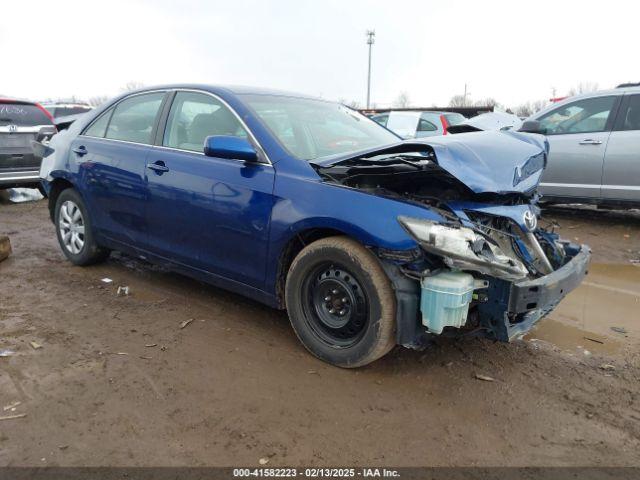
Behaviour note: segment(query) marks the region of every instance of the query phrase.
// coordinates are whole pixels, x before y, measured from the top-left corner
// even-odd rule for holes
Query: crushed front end
[[[316,167],[325,181],[424,207],[439,214],[440,222],[399,214],[397,220],[417,245],[414,249],[398,251],[375,249],[394,286],[397,302],[398,344],[418,349],[435,336],[475,334],[502,341],[509,341],[527,332],[539,320],[550,312],[571,291],[579,285],[587,273],[590,257],[590,248],[560,239],[551,226],[544,228],[538,225],[540,213],[537,203],[536,187],[546,162],[547,148],[537,139],[511,134],[483,132],[457,135],[454,139],[429,139],[429,143],[406,142],[396,147]]]
[[[471,332],[502,341],[509,341],[528,332],[536,322],[552,311],[565,296],[579,285],[588,271],[590,252],[588,247],[561,240],[558,235],[547,229],[535,227],[531,231],[512,218],[524,211],[523,218],[531,218],[532,207],[513,206],[501,208],[502,215],[487,215],[476,210],[460,211],[460,221],[446,226],[439,224],[423,225],[422,221],[400,217],[399,221],[420,244],[420,259],[397,266],[405,274],[420,282],[414,294],[420,296],[417,310],[421,327],[401,340],[405,346],[418,346],[432,334],[453,335]],[[456,301],[459,291],[452,280],[463,282],[465,277],[472,293],[465,305]],[[450,311],[460,307],[466,319],[462,325],[446,324]],[[443,303],[442,312],[424,307],[433,303]],[[445,326],[455,328],[442,328],[441,315],[445,316]],[[446,282],[438,282],[439,277],[446,278]],[[459,277],[452,277],[450,272],[456,272]]]

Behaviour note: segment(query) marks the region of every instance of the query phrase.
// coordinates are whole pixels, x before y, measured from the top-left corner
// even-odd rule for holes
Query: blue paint
[[[55,152],[54,166],[44,184],[48,190],[56,179],[65,179],[73,184],[88,205],[98,243],[171,265],[179,271],[241,293],[272,305],[276,304],[278,271],[283,252],[290,241],[309,229],[330,229],[351,237],[369,247],[400,251],[415,249],[417,244],[396,221],[399,215],[445,221],[437,212],[427,207],[375,195],[322,181],[311,164],[295,158],[279,143],[271,132],[243,101],[243,94],[273,94],[268,91],[196,85],[173,85],[153,90],[194,89],[215,94],[230,106],[243,121],[272,164],[253,162],[254,147],[245,140],[216,137],[207,140],[207,154],[163,148],[161,135],[155,135],[155,145],[143,145],[80,135],[86,126],[124,96],[113,100],[76,121],[68,131],[55,137],[51,145]],[[439,165],[477,192],[526,192],[537,185],[540,172],[530,174],[514,187],[514,169],[524,166],[528,159],[545,151],[538,140],[503,133],[482,132],[428,140],[417,145],[429,145],[435,150]],[[510,217],[520,225],[527,205],[507,206],[451,201],[451,206],[464,219],[466,209]],[[351,153],[318,161],[319,164],[332,164],[355,154]],[[88,153],[80,155],[73,151],[83,146]]]
[[[543,137],[506,131],[485,131],[427,138],[423,140],[410,140],[380,149],[369,150],[353,154],[320,159],[314,163],[324,166],[333,165],[355,156],[387,153],[405,145],[414,145],[419,148],[424,148],[426,144],[433,149],[439,166],[451,174],[476,193],[528,193],[537,187],[545,165],[548,146]],[[527,171],[534,163],[540,169],[533,171]],[[531,162],[541,156],[543,160],[539,162]],[[514,182],[515,176],[522,177],[518,182]],[[523,176],[522,171],[528,172]]]
[[[254,162],[258,160],[256,150],[247,139],[230,136],[210,136],[205,139],[204,152],[205,156],[239,160],[243,160],[249,162]]]

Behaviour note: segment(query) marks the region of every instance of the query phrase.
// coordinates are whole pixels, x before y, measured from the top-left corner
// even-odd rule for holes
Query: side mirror
[[[539,121],[535,120],[528,120],[523,122],[523,123],[519,130],[520,132],[531,133],[544,134],[546,133],[546,129],[542,127]]]
[[[209,136],[205,138],[204,147],[204,155],[212,157],[246,161],[247,162],[257,162],[258,158],[257,151],[246,138],[232,136]]]

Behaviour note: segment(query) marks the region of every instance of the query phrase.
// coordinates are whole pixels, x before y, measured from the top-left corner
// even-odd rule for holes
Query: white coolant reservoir
[[[466,323],[470,303],[472,299],[474,288],[474,277],[467,273],[450,271],[423,278],[421,282],[421,303],[422,323],[431,332],[435,334],[441,334],[444,327],[451,326],[458,328]]]

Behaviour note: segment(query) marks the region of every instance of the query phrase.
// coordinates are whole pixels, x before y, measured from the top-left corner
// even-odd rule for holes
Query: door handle
[[[158,174],[161,174],[169,171],[169,168],[162,162],[154,162],[156,163],[148,164],[147,167],[148,168],[152,170]]]
[[[578,143],[581,145],[598,145],[602,144],[602,141],[600,140],[586,139]]]
[[[79,146],[77,147],[72,149],[72,151],[81,157],[87,154],[88,152],[85,146]]]

